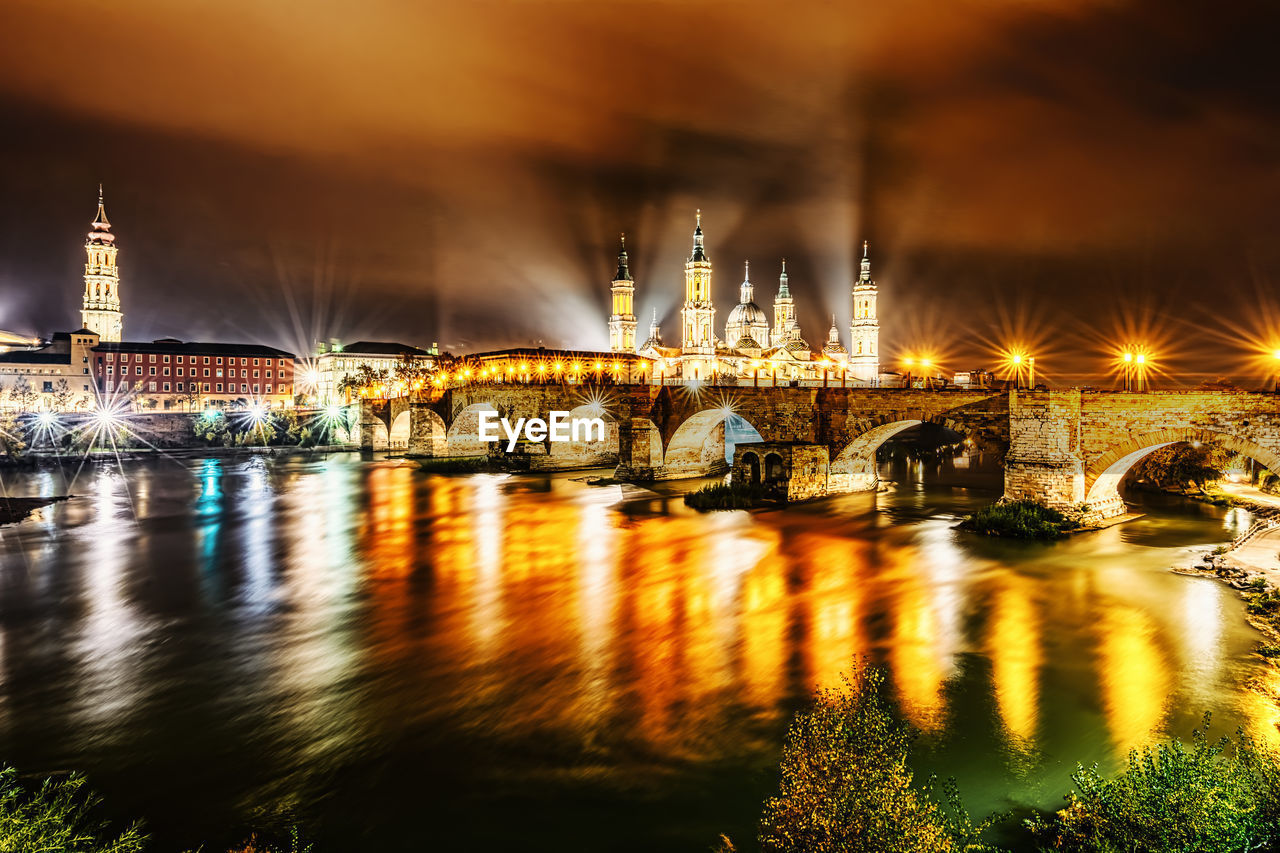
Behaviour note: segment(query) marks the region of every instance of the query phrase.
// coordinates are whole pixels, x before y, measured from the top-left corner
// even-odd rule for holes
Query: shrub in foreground
[[[885,693],[883,671],[870,665],[857,667],[841,689],[820,691],[812,708],[797,715],[788,732],[783,752],[779,794],[766,800],[761,824],[760,847],[768,853],[944,853],[990,849],[978,844],[977,837],[984,827],[973,827],[955,800],[949,812],[934,799],[932,787],[915,783],[908,762],[915,733],[895,715]]]
[[[1037,817],[1026,824],[1045,849],[1089,853],[1110,853],[1114,851],[1190,851],[1197,853],[1229,853],[1274,849],[1280,837],[1280,771],[1276,756],[1240,734],[1235,740],[1209,741],[1202,731],[1196,731],[1189,747],[1177,741],[1130,753],[1126,769],[1113,779],[1102,778],[1096,767],[1079,767],[1072,778],[1077,790],[1067,798],[1069,804],[1049,821]]]
[[[91,816],[100,799],[86,791],[83,776],[72,775],[63,780],[47,780],[36,792],[28,792],[18,782],[15,769],[0,769],[0,853],[138,853],[145,848],[147,838],[136,824],[116,836],[106,831],[105,825]]]
[[[1062,512],[1029,500],[997,502],[964,519],[962,527],[986,535],[1023,539],[1050,540],[1063,537],[1071,530],[1080,527],[1080,520],[1066,517]]]

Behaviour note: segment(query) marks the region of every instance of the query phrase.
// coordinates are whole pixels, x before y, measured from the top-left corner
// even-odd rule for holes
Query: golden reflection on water
[[[1183,686],[1191,696],[1211,692],[1222,676],[1222,662],[1205,644],[1215,638],[1215,614],[1193,601],[1156,619],[1142,609],[1100,595],[1082,572],[1065,572],[1061,581],[1028,578],[997,566],[978,570],[946,526],[925,529],[913,545],[877,546],[840,525],[791,527],[786,515],[662,515],[631,519],[618,511],[619,490],[608,488],[532,492],[516,477],[434,478],[427,489],[410,467],[385,466],[371,470],[360,541],[373,608],[376,643],[412,656],[401,639],[424,614],[409,612],[411,573],[426,566],[433,580],[429,607],[433,612],[431,649],[472,674],[460,693],[503,696],[539,684],[503,725],[592,729],[624,715],[637,739],[673,755],[698,750],[699,729],[729,704],[740,703],[767,714],[814,687],[836,686],[855,658],[867,654],[888,661],[905,716],[927,733],[948,725],[948,683],[956,676],[958,657],[972,645],[990,660],[991,697],[1007,747],[1022,755],[1036,750],[1041,733],[1046,624],[1036,594],[1047,583],[1061,611],[1054,630],[1076,632],[1072,647],[1095,650],[1094,674],[1103,721],[1118,752],[1148,743],[1160,732],[1173,679],[1161,635],[1181,636]],[[1245,708],[1260,730],[1274,731],[1274,717],[1251,705]],[[968,626],[975,606],[986,614]]]
[[[1040,673],[1043,662],[1041,643],[1041,617],[1035,601],[1031,582],[1012,572],[1002,571],[997,574],[989,612],[986,651],[991,661],[993,689],[997,708],[1009,746],[1017,752],[1030,752],[1035,746],[1039,719]]]
[[[1169,698],[1170,678],[1167,656],[1160,646],[1156,625],[1148,614],[1128,604],[1112,601],[1101,611],[1097,626],[1098,672],[1106,721],[1113,744],[1119,754],[1148,745],[1159,732]]]

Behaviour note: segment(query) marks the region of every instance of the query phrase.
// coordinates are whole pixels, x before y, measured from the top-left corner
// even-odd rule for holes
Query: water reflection
[[[1276,705],[1241,686],[1263,672],[1247,655],[1257,636],[1242,623],[1240,603],[1222,586],[1166,572],[1188,545],[1222,537],[1227,514],[1158,513],[1129,527],[1050,546],[974,540],[954,529],[954,514],[987,497],[907,482],[898,492],[800,511],[698,515],[640,492],[648,513],[623,512],[623,489],[511,476],[430,477],[399,461],[217,459],[92,474],[93,493],[52,509],[52,519],[0,538],[6,605],[0,625],[0,754],[38,772],[71,764],[100,772],[108,789],[139,790],[159,833],[192,847],[225,817],[299,808],[337,837],[371,822],[396,832],[395,804],[422,800],[424,784],[444,809],[480,821],[513,785],[537,803],[550,848],[604,800],[618,816],[694,785],[741,804],[743,779],[753,779],[747,812],[760,800],[789,712],[815,687],[836,685],[858,655],[885,662],[905,716],[929,735],[928,769],[967,780],[978,810],[1018,799],[1054,806],[1067,784],[1061,768],[1077,761],[1109,761],[1214,709],[1217,723],[1276,741]],[[111,776],[139,748],[181,763],[213,762],[197,781],[206,798],[188,802],[149,774]],[[13,601],[61,627],[32,642]],[[653,850],[670,844],[638,817],[626,830]],[[379,836],[386,849],[414,849],[408,824],[404,836]],[[36,677],[54,688],[33,701],[19,686]],[[713,840],[690,828],[679,849],[704,849]],[[70,753],[58,745],[68,730],[84,732]],[[147,615],[159,599],[168,608],[164,621]]]

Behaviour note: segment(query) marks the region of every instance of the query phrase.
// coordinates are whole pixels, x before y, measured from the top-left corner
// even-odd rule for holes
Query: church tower
[[[618,256],[618,268],[611,286],[612,304],[612,312],[609,322],[610,351],[632,353],[636,351],[636,331],[637,323],[633,308],[634,292],[634,283],[628,267],[628,258],[625,246],[625,235],[621,236],[621,246]]]
[[[879,362],[878,358],[879,328],[877,313],[877,287],[871,278],[868,243],[864,240],[864,253],[861,260],[859,277],[853,288],[853,317],[851,325],[851,342],[849,352],[850,372],[854,379],[876,382],[879,376]]]
[[[98,209],[85,245],[87,256],[84,275],[85,283],[82,310],[82,326],[98,334],[102,342],[118,342],[122,340],[122,316],[119,293],[119,272],[116,263],[117,250],[104,207],[102,188],[100,184]]]
[[[776,348],[783,345],[793,337],[793,330],[796,325],[794,302],[789,289],[789,281],[784,259],[783,258],[778,290],[774,302],[774,325],[770,335],[769,345]]]
[[[685,281],[686,299],[681,311],[682,325],[682,352],[686,355],[698,355],[711,357],[715,356],[714,313],[711,291],[712,266],[705,252],[699,210],[697,214],[693,251],[685,266]]]

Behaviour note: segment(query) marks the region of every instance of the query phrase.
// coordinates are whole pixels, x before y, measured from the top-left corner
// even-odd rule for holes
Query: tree
[[[392,377],[398,382],[403,382],[408,389],[427,387],[437,369],[431,359],[405,352],[392,369]]]
[[[185,403],[188,411],[193,411],[200,406],[202,398],[201,385],[195,382],[184,383],[183,390],[178,392],[179,399]]]
[[[1199,442],[1161,447],[1147,455],[1134,466],[1131,476],[1137,479],[1148,481],[1158,488],[1172,487],[1181,488],[1190,483],[1201,489],[1208,483],[1220,480],[1232,457],[1231,453],[1214,442]]]
[[[19,422],[17,414],[11,410],[0,410],[0,450],[10,459],[16,459],[21,457],[26,447],[21,425]]]
[[[28,411],[39,396],[25,375],[20,375],[9,390],[9,398],[23,411]]]
[[[766,853],[944,853],[983,849],[976,837],[986,826],[973,828],[961,811],[952,819],[932,797],[929,786],[915,785],[908,763],[914,732],[896,717],[885,694],[884,675],[881,669],[865,664],[857,667],[841,688],[819,692],[811,709],[798,713],[787,734],[782,758],[780,792],[765,802],[759,843]]]
[[[0,773],[0,851],[54,851],[64,853],[137,853],[144,849],[147,839],[136,823],[117,836],[107,832],[104,825],[92,818],[92,812],[101,801],[85,790],[83,777],[74,774],[62,781],[48,780],[34,793],[26,792],[18,782],[16,772],[11,768],[4,768]]]
[[[52,398],[53,406],[55,411],[68,411],[71,407],[73,397],[73,393],[70,384],[65,377],[59,379],[54,386],[54,392]]]
[[[1129,753],[1127,768],[1114,779],[1101,778],[1096,765],[1087,769],[1079,765],[1072,777],[1078,791],[1068,796],[1068,806],[1048,821],[1038,817],[1026,823],[1046,849],[1087,853],[1114,851],[1195,851],[1199,853],[1229,853],[1262,849],[1275,842],[1280,814],[1280,774],[1276,755],[1239,734],[1234,742],[1225,738],[1211,743],[1202,731],[1196,731],[1190,748],[1177,741]]]

